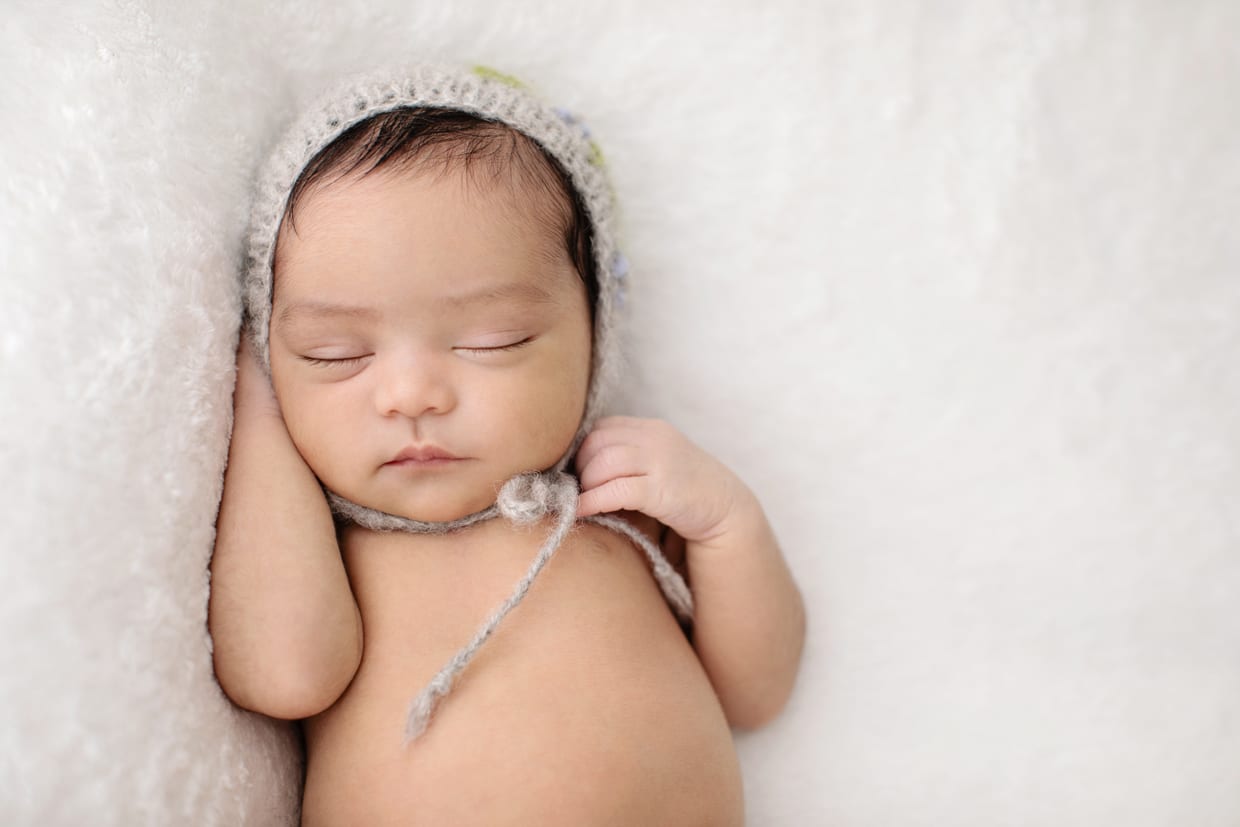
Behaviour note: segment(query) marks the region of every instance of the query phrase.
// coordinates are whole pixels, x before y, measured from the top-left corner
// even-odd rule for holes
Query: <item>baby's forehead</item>
[[[498,306],[533,310],[574,300],[583,283],[558,224],[537,218],[526,193],[499,182],[473,180],[461,169],[392,168],[365,173],[355,172],[305,193],[295,227],[289,224],[277,249],[274,300],[282,316],[289,305],[349,302],[355,284],[367,282],[372,304],[416,295],[415,304],[436,306],[448,315]],[[548,197],[536,191],[531,197]]]
[[[290,195],[277,233],[273,271],[278,270],[290,236],[300,236],[305,224],[323,224],[315,220],[324,214],[333,215],[336,221],[364,220],[375,217],[370,208],[382,204],[394,189],[400,190],[406,206],[416,201],[434,205],[435,201],[459,195],[464,202],[493,208],[477,212],[494,214],[496,205],[504,221],[521,227],[526,234],[544,240],[547,254],[557,259],[565,239],[576,223],[572,198],[546,159],[529,159],[512,152],[488,156],[463,155],[442,149],[438,152],[417,154],[389,160],[386,164],[359,164],[356,159],[338,160],[336,168],[308,166]],[[344,212],[338,209],[341,200],[347,200],[352,209]],[[476,214],[468,220],[482,220]],[[425,184],[436,186],[407,186]]]
[[[534,252],[550,263],[562,262],[567,254],[565,242],[568,217],[549,190],[519,179],[480,177],[463,168],[412,164],[349,173],[321,181],[303,192],[295,213],[289,212],[279,230],[273,267],[275,273],[306,256],[349,251],[351,246],[406,234],[433,232],[436,228],[448,234],[465,224],[482,229],[485,238],[508,240],[513,257]],[[476,243],[461,253],[471,254]]]

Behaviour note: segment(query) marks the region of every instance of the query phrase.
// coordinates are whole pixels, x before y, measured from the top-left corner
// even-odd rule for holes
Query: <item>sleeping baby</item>
[[[213,559],[209,618],[217,680],[237,706],[303,724],[307,756],[302,825],[737,825],[744,820],[741,778],[729,728],[757,728],[779,713],[793,687],[805,632],[802,602],[757,498],[733,473],[663,421],[602,415],[607,387],[615,383],[617,312],[627,268],[613,235],[612,195],[597,147],[582,123],[494,71],[419,67],[394,76],[357,79],[309,109],[280,144],[261,176],[252,215],[245,280],[246,326],[238,352],[235,415]]]

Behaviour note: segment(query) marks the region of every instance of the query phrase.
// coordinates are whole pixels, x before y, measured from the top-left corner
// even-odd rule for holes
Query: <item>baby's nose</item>
[[[384,365],[375,394],[376,407],[381,415],[399,415],[414,418],[428,414],[443,414],[455,406],[456,398],[447,368],[441,361],[428,353],[388,359]]]

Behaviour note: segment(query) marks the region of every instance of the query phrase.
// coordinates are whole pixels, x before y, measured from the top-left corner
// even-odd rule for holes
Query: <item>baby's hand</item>
[[[239,412],[272,415],[282,418],[279,405],[267,374],[252,346],[249,335],[243,330],[241,335],[236,358],[237,364],[236,384],[234,394],[234,407]]]
[[[709,542],[725,530],[726,518],[749,491],[728,468],[687,439],[671,425],[661,420],[624,417],[602,418],[583,442],[576,459],[582,491],[577,514],[583,516],[623,510],[639,511],[662,522],[688,541]]]

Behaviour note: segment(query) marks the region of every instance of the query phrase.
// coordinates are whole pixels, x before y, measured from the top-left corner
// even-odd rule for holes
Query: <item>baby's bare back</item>
[[[349,689],[329,710],[305,722],[309,766],[301,821],[305,827],[352,825],[738,825],[744,821],[739,768],[725,717],[695,654],[664,603],[641,554],[624,539],[596,526],[579,525],[553,558],[529,594],[467,668],[421,738],[404,748],[401,742],[408,702],[473,633],[524,573],[544,537],[545,526],[526,531],[497,520],[447,536],[379,534],[353,527],[342,539],[344,559],[362,615],[365,638],[363,661]]]

